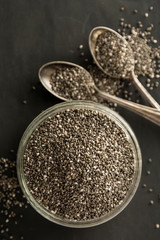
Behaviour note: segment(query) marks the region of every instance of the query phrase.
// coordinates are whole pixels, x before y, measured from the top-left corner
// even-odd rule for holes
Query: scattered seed
[[[147,184],[143,184],[142,187],[145,188],[147,187]]]
[[[150,6],[149,9],[149,11],[152,11],[153,10],[153,6]]]
[[[153,192],[153,189],[151,188],[148,189],[149,192]]]
[[[84,52],[81,52],[80,55],[83,56],[85,55]]]
[[[88,62],[88,59],[86,58],[83,60],[86,62]]]
[[[83,49],[83,45],[81,45],[83,44],[79,45],[79,49]]]
[[[151,199],[149,203],[151,204],[149,205],[151,205],[155,204],[154,203],[153,199],[152,201]]]
[[[149,16],[148,12],[147,14],[146,12],[144,16],[147,18]]]
[[[122,7],[121,6],[120,11],[124,11],[125,9],[126,8]]]
[[[136,9],[132,11],[134,12],[133,13],[137,14],[138,12],[138,10]]]
[[[148,161],[150,164],[152,162],[152,158],[149,158]]]
[[[23,100],[23,104],[27,104],[27,101],[25,100]]]
[[[154,43],[156,43],[159,42],[155,39],[154,38],[152,42]]]
[[[33,84],[32,89],[32,90],[36,90],[36,88]]]
[[[151,173],[148,169],[146,172],[147,175],[150,175]]]

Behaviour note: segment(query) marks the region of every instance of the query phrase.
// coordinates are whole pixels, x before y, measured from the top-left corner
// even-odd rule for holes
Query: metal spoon
[[[125,44],[131,53],[133,55],[131,56],[134,60],[134,55],[132,50],[130,46],[126,40],[118,33],[110,28],[98,26],[100,27],[97,27],[93,28],[89,35],[89,45],[90,51],[97,66],[105,73],[106,73],[105,71],[98,61],[96,57],[95,50],[97,40],[100,35],[108,31],[116,35],[115,36],[115,37],[121,39]],[[144,87],[141,83],[136,76],[134,72],[134,63],[133,66],[130,71],[130,78],[133,82],[135,86],[143,97],[147,100],[150,105],[160,110],[160,106],[155,100]],[[110,77],[116,77],[112,75],[114,73],[110,74]],[[118,50],[119,52],[119,49]],[[108,75],[108,72],[107,73]]]
[[[59,94],[52,90],[52,88],[50,82],[51,77],[53,72],[54,72],[57,65],[61,66],[63,65],[67,67],[70,66],[78,68],[84,72],[82,73],[85,73],[86,84],[89,88],[90,86],[94,87],[95,91],[97,91],[98,95],[107,100],[116,103],[121,106],[147,119],[160,126],[160,111],[154,108],[149,107],[132,102],[123,99],[104,92],[100,90],[96,87],[94,82],[89,72],[82,67],[73,63],[61,61],[54,61],[43,65],[39,70],[39,78],[43,86],[51,93],[55,96],[63,100],[67,101],[71,100],[59,95]]]

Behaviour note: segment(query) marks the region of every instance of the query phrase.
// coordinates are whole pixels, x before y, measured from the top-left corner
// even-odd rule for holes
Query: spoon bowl
[[[66,98],[62,96],[61,96],[56,92],[52,89],[50,82],[51,78],[52,75],[55,70],[56,66],[63,65],[68,66],[66,65],[70,66],[74,66],[77,67],[77,65],[73,63],[62,61],[52,61],[54,62],[50,62],[43,65],[39,70],[38,74],[40,81],[42,84],[46,89],[47,90],[52,94],[58,98],[62,99],[61,100],[67,101],[70,100]]]
[[[43,65],[39,70],[39,78],[43,86],[51,93],[55,96],[65,101],[76,100],[80,100],[78,97],[78,93],[77,95],[77,99],[75,99],[76,97],[76,94],[74,99],[72,96],[70,96],[66,97],[63,93],[59,93],[55,91],[52,87],[51,83],[51,79],[53,75],[54,72],[58,70],[60,73],[60,68],[62,73],[63,71],[64,66],[65,67],[70,69],[71,71],[79,69],[78,70],[79,74],[83,73],[84,77],[82,80],[82,83],[78,83],[78,79],[77,81],[77,85],[76,87],[76,82],[73,82],[73,84],[70,84],[68,80],[68,83],[67,80],[63,80],[67,84],[71,93],[75,91],[79,92],[83,90],[82,89],[83,87],[84,91],[88,92],[91,97],[90,89],[92,88],[93,91],[94,87],[94,82],[89,72],[82,67],[76,64],[70,62],[60,61],[54,61]],[[62,81],[62,77],[60,80],[59,78],[59,82]],[[83,100],[87,100],[85,99],[80,99]]]

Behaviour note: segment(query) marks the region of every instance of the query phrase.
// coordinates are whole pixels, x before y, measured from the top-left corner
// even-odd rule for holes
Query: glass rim
[[[141,151],[136,137],[133,131],[128,123],[119,114],[107,107],[101,104],[90,101],[78,100],[73,100],[75,101],[70,101],[59,103],[47,109],[38,115],[29,125],[22,136],[19,144],[17,156],[17,174],[20,186],[25,196],[32,207],[40,214],[47,219],[53,222],[63,226],[78,228],[92,227],[103,223],[108,221],[120,213],[129,203],[135,194],[139,184],[141,176],[142,166],[142,160]],[[69,220],[55,215],[47,210],[41,205],[40,205],[32,195],[26,183],[23,168],[23,157],[26,146],[29,139],[34,130],[38,127],[40,123],[44,121],[48,117],[54,115],[59,112],[61,112],[67,109],[71,109],[71,108],[89,109],[97,111],[102,113],[106,115],[118,125],[120,126],[125,133],[128,141],[130,142],[133,150],[134,156],[135,165],[134,178],[131,186],[125,197],[122,201],[123,202],[112,210],[112,211],[105,214],[98,218],[93,219],[84,221],[79,221]]]

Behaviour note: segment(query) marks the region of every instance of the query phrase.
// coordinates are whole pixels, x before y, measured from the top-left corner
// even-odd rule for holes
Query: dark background
[[[123,16],[127,22],[135,25],[138,20],[143,20],[146,24],[153,23],[155,27],[152,34],[160,41],[160,19],[159,15],[160,9],[160,4],[159,0],[63,0],[9,0],[0,0],[0,107],[0,156],[7,157],[15,161],[17,148],[21,137],[28,124],[43,110],[61,101],[53,96],[44,89],[39,82],[37,73],[41,65],[47,62],[57,60],[64,60],[73,62],[85,66],[84,58],[91,59],[88,47],[88,36],[91,29],[96,26],[101,25],[110,27],[116,30],[119,22],[119,18]],[[85,229],[75,229],[63,227],[50,222],[42,217],[30,207],[24,212],[24,217],[18,226],[11,226],[11,229],[18,240],[20,235],[24,236],[26,240],[61,240],[65,239],[76,240],[98,240],[96,239],[105,240],[140,240],[144,239],[151,240],[156,240],[160,239],[160,229],[155,229],[155,224],[160,222],[160,203],[157,196],[160,191],[160,128],[144,119],[126,110],[120,109],[120,113],[129,123],[133,129],[136,135],[141,147],[143,159],[143,169],[141,182],[134,198],[124,211],[118,216],[106,223],[96,227]],[[152,94],[160,104],[160,88],[152,92]],[[152,4],[155,9],[150,13],[149,18],[145,18],[144,14]],[[80,51],[77,46],[84,44],[85,57],[80,57]],[[140,12],[136,15],[132,14],[134,9],[138,9]],[[150,165],[146,160],[150,157],[154,160]],[[153,206],[148,205],[151,198],[155,202]],[[153,193],[148,193],[148,187],[153,187]],[[146,170],[150,170],[152,175],[146,176]],[[120,12],[121,6],[125,6],[125,12]],[[147,183],[147,189],[142,188],[143,183]],[[32,85],[36,86],[36,91],[32,90]],[[23,100],[27,100],[27,105],[23,104]],[[10,149],[14,149],[15,153],[10,153]]]

